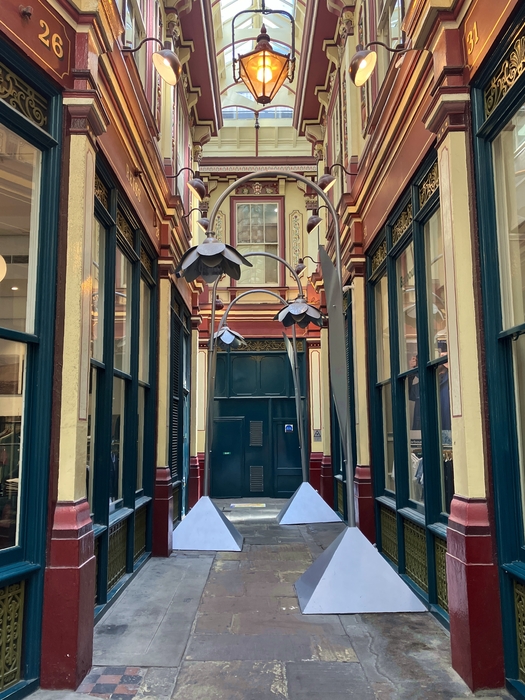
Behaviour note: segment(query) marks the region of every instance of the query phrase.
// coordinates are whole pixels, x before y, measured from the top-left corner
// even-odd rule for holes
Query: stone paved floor
[[[145,566],[95,628],[94,668],[77,692],[38,691],[30,697],[34,700],[79,700],[95,697],[111,700],[343,700],[454,700],[473,696],[450,665],[448,632],[429,613],[400,614],[301,616],[293,584],[342,529],[344,524],[301,526],[278,526],[273,519],[282,502],[269,502],[266,509],[255,507],[230,509],[228,504],[220,505],[245,537],[242,553],[177,553],[168,559],[153,559]],[[510,698],[504,690],[479,692],[475,697]]]

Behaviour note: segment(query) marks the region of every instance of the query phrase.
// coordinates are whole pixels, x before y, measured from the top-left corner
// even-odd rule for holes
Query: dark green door
[[[273,459],[275,467],[275,497],[280,498],[289,498],[299,486],[302,480],[301,465],[301,458],[296,419],[287,419],[279,418],[273,420]]]
[[[243,498],[244,465],[244,417],[229,417],[227,418],[218,418],[214,420],[213,437],[211,458],[211,495],[216,498]]]

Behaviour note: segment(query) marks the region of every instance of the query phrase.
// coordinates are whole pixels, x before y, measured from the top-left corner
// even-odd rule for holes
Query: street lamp
[[[206,232],[208,228],[209,224],[209,220],[205,217],[199,217],[199,219],[197,219],[197,223],[202,230]],[[186,219],[193,213],[191,212],[197,211],[201,214],[201,210],[197,207],[193,207],[189,212],[181,217],[181,219]]]
[[[329,191],[333,186],[335,184],[336,180],[335,176],[332,175],[332,171],[334,167],[339,167],[348,175],[352,174],[340,163],[334,163],[332,166],[326,167],[324,173],[319,179],[317,184],[320,189],[325,193]],[[313,226],[312,231],[316,224],[321,222],[319,221]],[[314,219],[310,217],[309,221]]]
[[[323,247],[319,245],[319,253],[329,312],[329,349],[331,389],[341,434],[345,461],[348,526],[295,583],[301,611],[306,614],[348,614],[360,612],[406,612],[427,611],[425,607],[416,596],[356,526],[354,498],[353,456],[348,398],[348,368],[346,360],[345,328],[343,306],[342,277],[342,265],[337,212],[322,188],[297,172],[270,171],[249,173],[227,187],[217,200],[209,217],[212,228],[221,204],[236,188],[253,179],[283,177],[301,182],[310,187],[325,201],[334,222],[335,266]],[[210,348],[213,348],[213,331],[210,335]],[[215,310],[212,305],[212,319]]]
[[[421,48],[407,48],[402,44],[395,48],[391,48],[385,43],[378,41],[368,42],[365,46],[357,45],[357,50],[350,62],[349,72],[351,80],[358,87],[363,86],[371,76],[375,68],[377,61],[377,52],[373,50],[369,50],[369,46],[378,45],[382,46],[389,52],[401,55],[413,50],[424,51],[428,51],[432,56],[432,52],[428,49]]]
[[[189,167],[183,167],[174,175],[166,176],[166,179],[176,179],[183,171],[187,170],[192,173],[192,178],[187,182],[187,186],[194,195],[201,201],[205,198],[206,194],[206,186],[200,177],[199,171],[195,171]]]
[[[178,81],[182,72],[182,65],[177,55],[171,49],[171,42],[168,41],[163,44],[160,39],[153,37],[149,37],[142,40],[136,48],[131,49],[125,46],[124,50],[133,53],[137,52],[146,42],[151,41],[157,42],[161,46],[161,50],[153,53],[152,60],[154,66],[162,79],[170,85],[174,86]]]
[[[226,274],[236,280],[240,279],[241,274],[240,265],[244,264],[252,268],[252,264],[233,247],[217,240],[213,232],[207,232],[207,237],[202,243],[189,249],[182,257],[175,271],[176,277],[184,277],[189,283],[200,277],[209,285],[219,279],[221,275]]]

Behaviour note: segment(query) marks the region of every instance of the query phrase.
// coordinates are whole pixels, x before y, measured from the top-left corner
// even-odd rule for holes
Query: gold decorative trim
[[[285,352],[286,348],[283,340],[273,339],[250,339],[246,341],[246,345],[236,349],[235,352]],[[297,352],[304,352],[304,340],[297,340]],[[217,350],[221,351],[220,346]]]
[[[436,537],[434,541],[435,549],[436,575],[436,583],[438,604],[448,613],[448,591],[446,569],[446,559],[447,545],[446,541]]]
[[[484,95],[485,117],[489,116],[512,88],[520,77],[525,71],[525,24],[520,31],[522,35],[515,41],[491,79],[484,91]]]
[[[146,549],[147,515],[147,511],[146,506],[144,506],[135,512],[134,550],[134,563],[145,553]]]
[[[412,204],[410,201],[395,222],[392,228],[392,245],[396,245],[396,244],[411,225],[413,220],[412,208]]]
[[[514,583],[514,601],[515,607],[516,633],[517,651],[519,675],[519,680],[525,683],[525,586],[521,583],[515,580]]]
[[[336,481],[337,493],[337,510],[344,518],[344,492],[343,485],[342,481],[338,480]]]
[[[95,195],[107,210],[109,207],[109,190],[102,181],[100,177],[96,173],[95,178]]]
[[[23,622],[25,591],[25,580],[0,589],[0,692],[12,686],[21,680],[21,655],[23,643]]]
[[[218,241],[224,242],[225,216],[224,212],[220,209],[216,216],[214,224],[215,231],[215,236]]]
[[[117,213],[117,227],[120,232],[124,238],[133,249],[134,247],[134,236],[133,231],[131,227],[120,210]]]
[[[428,564],[427,557],[426,536],[425,529],[405,519],[404,524],[405,558],[406,570],[406,574],[424,591],[428,593]]]
[[[46,128],[48,121],[48,105],[47,100],[33,89],[18,76],[7,68],[4,64],[0,63],[0,99],[4,100],[15,109],[40,127]]]
[[[387,252],[386,241],[383,241],[378,248],[372,257],[372,272],[373,274],[387,257]]]
[[[279,194],[279,184],[277,180],[273,182],[261,182],[263,183],[255,182],[248,182],[236,188],[235,193],[237,195],[254,195],[258,196],[263,195],[274,195]]]
[[[150,273],[148,274],[152,275],[153,268],[153,264],[151,259],[143,247],[141,246],[140,258],[142,266]]]
[[[110,527],[109,532],[108,555],[108,590],[111,590],[116,584],[126,573],[126,562],[127,534],[128,520],[125,519]]]
[[[425,203],[429,200],[432,195],[439,187],[439,175],[438,164],[436,161],[422,182],[419,187],[419,206],[423,207]]]
[[[291,266],[295,268],[296,267],[301,256],[301,247],[302,218],[303,220],[302,214],[297,210],[293,210],[290,215],[291,245]]]
[[[397,525],[397,520],[396,513],[381,504],[380,509],[381,533],[381,552],[397,565],[398,561]]]

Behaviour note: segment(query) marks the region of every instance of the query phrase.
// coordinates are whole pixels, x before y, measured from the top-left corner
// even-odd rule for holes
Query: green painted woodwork
[[[22,650],[24,642],[24,637],[23,633],[24,623],[25,580],[0,588],[0,692],[20,682],[22,672],[21,665]]]
[[[395,512],[383,505],[380,505],[381,540],[381,552],[387,556],[394,564],[398,565],[398,551],[397,528],[397,518]]]
[[[436,577],[437,599],[439,605],[448,613],[448,590],[446,568],[446,559],[447,545],[445,540],[435,537],[434,539],[436,570]]]
[[[107,584],[108,590],[112,589],[126,573],[127,545],[128,522],[130,518],[126,518],[109,527],[108,566],[108,582]]]
[[[492,141],[525,100],[525,73],[518,78],[486,119],[485,112],[484,91],[498,72],[502,60],[519,35],[525,21],[525,7],[521,7],[513,24],[495,47],[491,57],[479,72],[472,92],[475,178],[480,252],[485,354],[493,484],[494,494],[497,550],[500,567],[500,591],[502,610],[505,673],[508,681],[524,695],[525,687],[519,682],[524,680],[525,658],[523,599],[525,588],[525,556],[523,530],[523,515],[520,500],[518,437],[516,429],[512,351],[512,335],[502,334],[500,282],[492,150]]]
[[[146,549],[147,518],[147,506],[144,506],[135,511],[134,545],[134,563],[145,553]]]
[[[405,550],[405,569],[407,574],[423,591],[428,592],[428,568],[426,538],[425,529],[408,520],[404,520],[403,527]]]

